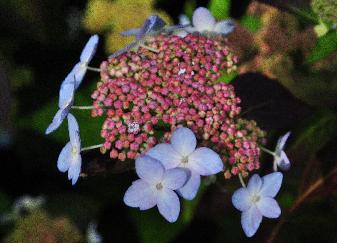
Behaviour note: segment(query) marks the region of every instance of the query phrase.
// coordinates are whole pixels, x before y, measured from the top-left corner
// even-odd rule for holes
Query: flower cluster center
[[[158,190],[161,190],[163,187],[164,186],[160,183],[159,182],[156,186],[157,191]]]
[[[187,164],[189,159],[188,160],[188,156],[184,156],[181,160],[181,163],[186,164]]]

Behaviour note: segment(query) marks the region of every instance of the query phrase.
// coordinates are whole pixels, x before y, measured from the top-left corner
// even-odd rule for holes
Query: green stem
[[[275,156],[275,153],[272,151],[262,146],[260,146],[260,149],[265,152],[273,156]]]
[[[97,144],[99,145],[94,145],[82,148],[81,151],[81,152],[95,149],[99,148],[103,146],[103,144]]]
[[[159,50],[154,48],[152,48],[143,44],[139,44],[139,46],[149,50],[156,53],[159,53]]]
[[[74,109],[85,110],[91,110],[95,108],[94,106],[73,106],[70,108]]]
[[[86,68],[91,71],[100,72],[101,72],[101,69],[100,68],[96,68],[87,66]]]
[[[246,187],[246,185],[244,181],[241,173],[238,174],[238,175],[240,182],[243,187]]]

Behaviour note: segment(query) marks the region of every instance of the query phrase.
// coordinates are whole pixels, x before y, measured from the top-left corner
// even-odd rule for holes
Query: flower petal
[[[87,67],[80,63],[77,63],[74,67],[69,75],[75,77],[75,89],[78,89],[87,71]]]
[[[201,175],[206,176],[215,174],[223,170],[223,163],[220,157],[217,153],[210,149],[205,147],[203,147],[196,149],[189,157],[187,167]]]
[[[187,156],[193,152],[195,150],[197,142],[194,133],[188,128],[183,127],[175,130],[171,138],[171,144],[174,149],[175,150],[182,156]]]
[[[182,156],[177,153],[173,148],[171,144],[167,144],[161,143],[163,144],[158,144],[146,152],[146,156],[147,155],[160,161],[166,169],[171,169],[176,167],[181,163],[182,157]]]
[[[72,147],[78,150],[78,153],[80,153],[81,145],[80,135],[79,130],[79,126],[75,117],[70,113],[68,115],[68,129],[71,145],[72,143]]]
[[[164,168],[162,164],[158,160],[146,155],[137,158],[135,164],[137,175],[142,179],[147,182],[151,185],[161,182],[163,178],[165,169]]]
[[[80,61],[83,62],[87,63],[91,61],[92,58],[96,51],[99,39],[98,35],[94,35],[90,37],[90,38],[83,49],[81,54],[80,57]]]
[[[164,175],[163,182],[164,187],[168,187],[169,189],[176,190],[182,187],[186,182],[188,178],[188,176],[184,169],[180,168],[173,168],[175,169],[170,169],[166,171]]]
[[[289,137],[291,133],[289,132],[286,133],[286,134],[282,136],[278,139],[276,147],[275,152],[277,155],[280,155],[282,150],[284,149],[285,144]]]
[[[186,15],[182,14],[178,16],[179,20],[179,24],[182,25],[189,25],[190,24],[190,20],[189,19]]]
[[[61,86],[59,93],[59,104],[58,104],[60,109],[65,108],[73,104],[74,96],[75,82],[74,77],[68,76],[67,77],[62,83]]]
[[[190,200],[194,199],[194,198],[196,195],[200,186],[200,182],[201,180],[200,175],[194,172],[191,172],[190,178],[188,180],[185,185],[181,188],[176,191],[185,199]]]
[[[64,119],[68,114],[69,113],[69,109],[67,108],[63,109],[59,109],[55,115],[52,122],[48,127],[45,132],[46,136],[47,135],[56,130],[62,123]]]
[[[209,11],[209,10],[203,7],[199,7],[194,11],[192,19],[193,25],[197,30],[201,32],[204,31],[212,31],[216,22],[215,19]]]
[[[272,198],[268,197],[263,197],[258,201],[256,205],[258,209],[261,213],[264,216],[268,218],[277,218],[280,216],[281,212],[281,210],[277,202],[277,201]]]
[[[81,169],[82,159],[80,154],[76,154],[78,155],[74,155],[70,162],[70,166],[68,172],[68,177],[69,181],[71,178],[72,182],[72,185],[74,185],[77,181],[79,177]]]
[[[259,175],[255,174],[249,179],[249,181],[247,187],[248,190],[250,194],[258,193],[260,190],[262,185],[262,181]]]
[[[65,172],[69,169],[70,165],[71,157],[71,144],[69,141],[63,148],[61,151],[60,155],[59,155],[57,163],[57,167],[60,172]]]
[[[130,187],[129,187],[124,196],[124,203],[127,205],[131,207],[139,207],[140,209],[141,210],[145,210],[149,209],[153,207],[157,204],[157,200],[156,195],[153,189],[152,188],[148,183],[141,179],[134,181]]]
[[[281,154],[280,159],[275,162],[277,162],[277,166],[282,170],[287,170],[289,169],[291,165],[289,160],[285,152],[283,151],[281,151]]]
[[[140,28],[132,28],[134,29],[129,29],[120,33],[120,35],[125,37],[130,36],[135,36],[140,35],[138,34],[142,31],[141,30]]]
[[[251,205],[249,198],[249,193],[247,189],[248,188],[241,188],[237,190],[236,190],[233,195],[232,198],[232,202],[235,208],[241,211],[245,211],[249,209]]]
[[[160,213],[167,221],[171,222],[171,223],[176,221],[179,215],[180,209],[180,204],[179,199],[176,193],[172,190],[167,188],[164,189],[159,193],[157,201],[157,206]]]
[[[224,20],[226,21],[221,21],[215,24],[214,31],[218,33],[220,33],[226,35],[230,33],[235,29],[235,25],[233,21],[231,20]]]
[[[247,237],[252,237],[256,232],[259,227],[262,220],[262,215],[256,207],[251,207],[249,210],[242,212],[241,219],[241,223],[244,231]]]
[[[263,177],[262,178],[262,185],[261,189],[260,194],[265,197],[275,197],[278,192],[280,189],[282,183],[283,177],[282,173],[278,172],[274,172],[272,173],[267,175]]]

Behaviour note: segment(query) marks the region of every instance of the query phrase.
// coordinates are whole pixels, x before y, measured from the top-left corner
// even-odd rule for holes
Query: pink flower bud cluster
[[[241,172],[245,172],[259,167],[259,149],[257,143],[261,136],[260,130],[253,124],[238,120],[240,99],[236,97],[233,86],[217,82],[223,71],[229,72],[235,68],[236,58],[228,49],[224,39],[219,38],[211,39],[200,35],[190,34],[184,37],[161,35],[149,38],[145,45],[158,50],[158,53],[141,47],[135,52],[131,51],[101,63],[101,79],[92,95],[94,108],[91,116],[106,116],[100,135],[106,140],[102,152],[110,150],[110,157],[122,160],[135,158],[159,142],[166,141],[177,127],[184,126],[191,128],[195,133],[201,143],[210,146],[220,153],[227,168],[225,175],[229,177],[227,171],[234,175]]]

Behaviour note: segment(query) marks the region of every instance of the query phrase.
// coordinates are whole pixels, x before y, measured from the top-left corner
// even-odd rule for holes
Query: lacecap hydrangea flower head
[[[263,216],[278,217],[279,213],[270,216],[265,213],[266,206],[263,202],[272,200],[281,186],[282,174],[278,172],[265,176],[258,183],[257,174],[252,177],[246,189],[244,178],[260,167],[260,154],[262,150],[274,156],[275,162],[280,168],[290,161],[285,159],[284,146],[288,136],[282,137],[274,152],[264,148],[266,134],[254,122],[240,118],[240,98],[236,96],[233,86],[218,80],[223,73],[230,73],[236,70],[237,58],[227,46],[227,36],[233,28],[230,24],[224,29],[230,21],[217,23],[206,8],[198,8],[193,15],[193,26],[187,24],[172,26],[167,26],[165,21],[155,15],[145,18],[143,24],[123,31],[122,35],[135,36],[135,40],[111,55],[101,63],[100,68],[93,68],[88,65],[96,49],[98,38],[91,37],[80,58],[80,66],[86,70],[100,72],[100,80],[91,96],[93,100],[92,106],[75,106],[75,91],[84,77],[82,68],[80,79],[77,74],[79,70],[71,71],[61,86],[58,117],[55,122],[57,126],[48,129],[47,133],[55,130],[66,117],[68,118],[70,142],[61,151],[57,168],[62,172],[68,171],[68,178],[75,184],[80,174],[83,151],[99,148],[102,153],[106,153],[112,160],[134,162],[139,179],[133,182],[123,197],[126,205],[144,210],[157,206],[160,214],[169,222],[174,222],[179,219],[180,207],[179,195],[182,199],[193,200],[197,194],[202,178],[212,175],[220,174],[219,179],[239,178],[244,188],[233,196],[233,205],[245,214],[242,224],[247,236],[252,236],[256,231]],[[75,117],[70,113],[71,109],[90,109],[92,118],[100,116],[104,118],[100,134],[104,143],[87,147],[81,147],[79,128]],[[277,175],[277,183],[270,183],[272,176]],[[201,23],[206,15],[207,28]],[[265,193],[266,189],[276,193]],[[183,30],[187,35],[180,35]],[[253,222],[254,226],[246,223]]]

